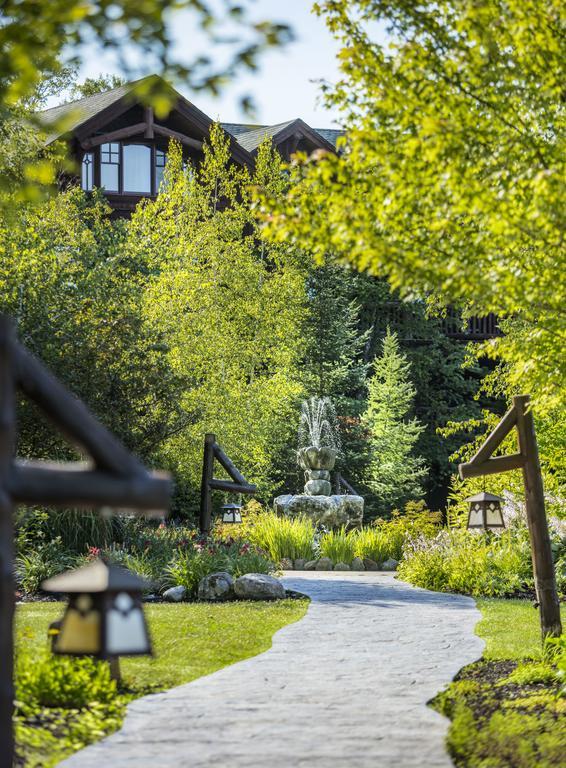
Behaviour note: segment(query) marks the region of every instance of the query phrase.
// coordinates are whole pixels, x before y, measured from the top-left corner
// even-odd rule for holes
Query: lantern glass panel
[[[120,655],[144,653],[149,652],[149,641],[141,605],[137,603],[127,592],[121,592],[116,595],[110,605],[106,618],[106,653],[110,655]]]
[[[504,524],[502,516],[501,508],[499,503],[492,502],[487,506],[486,513],[486,524],[489,528],[490,526],[497,527],[503,527]]]
[[[98,609],[89,595],[78,595],[69,605],[63,617],[61,627],[54,646],[54,652],[64,654],[98,654],[100,650],[101,617]]]
[[[484,522],[483,519],[483,509],[481,503],[474,503],[471,507],[469,514],[468,527],[483,527]]]

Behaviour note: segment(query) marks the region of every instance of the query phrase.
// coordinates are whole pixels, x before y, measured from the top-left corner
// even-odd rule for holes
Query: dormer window
[[[159,192],[159,188],[163,179],[164,173],[167,157],[166,152],[156,149],[155,154],[155,189],[157,194]]]
[[[92,191],[94,184],[94,156],[92,152],[86,152],[83,156],[81,168],[81,185],[83,190],[88,191]]]
[[[167,159],[167,153],[155,146],[143,143],[124,142],[101,143],[99,150],[86,152],[83,156],[81,170],[81,188],[89,192],[96,186],[100,186],[105,192],[137,196],[157,195],[162,180]]]
[[[101,145],[100,152],[100,186],[108,192],[120,192],[120,143],[107,143]]]
[[[152,186],[151,182],[152,170],[152,148],[143,144],[124,144],[122,147],[123,159],[123,192],[126,194],[137,194],[148,195],[152,193]]]

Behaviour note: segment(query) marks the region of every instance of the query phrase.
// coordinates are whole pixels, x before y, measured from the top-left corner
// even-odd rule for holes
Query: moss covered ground
[[[538,613],[529,601],[492,599],[477,601],[483,617],[476,630],[487,644],[482,660],[463,669],[448,690],[435,698],[431,705],[452,720],[448,738],[449,751],[458,768],[558,768],[566,766],[566,700],[563,677],[556,663],[557,657],[542,648]],[[566,610],[562,620],[566,623]]]

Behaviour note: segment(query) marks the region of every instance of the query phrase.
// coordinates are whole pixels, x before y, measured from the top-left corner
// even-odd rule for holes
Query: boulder
[[[279,580],[267,574],[251,573],[239,577],[234,583],[234,593],[239,599],[260,600],[268,600],[285,598],[285,589]]]
[[[365,569],[364,563],[361,557],[355,557],[352,562],[351,565],[351,570],[354,571],[364,571]]]
[[[220,601],[232,598],[234,595],[233,591],[234,581],[233,577],[227,572],[216,572],[209,575],[200,580],[198,587],[198,597],[200,600],[213,601]]]
[[[275,513],[279,515],[283,515],[287,506],[289,505],[294,497],[292,494],[284,494],[275,498],[273,504],[273,508]]]
[[[330,496],[332,489],[331,484],[328,480],[320,479],[312,479],[307,481],[304,487],[305,494],[315,496]]]
[[[379,570],[379,566],[377,562],[370,558],[363,558],[363,564],[366,570],[369,571],[377,571]]]
[[[297,570],[303,570],[307,569],[305,567],[307,562],[305,559],[301,558],[297,558],[294,562],[294,569]]]
[[[327,557],[322,557],[317,561],[315,570],[320,571],[329,571],[333,569],[333,564],[331,559]]]
[[[381,568],[382,570],[387,571],[394,571],[396,570],[398,565],[398,561],[392,558],[389,558],[389,559],[383,562]]]
[[[362,524],[364,501],[362,497],[351,495],[316,496],[304,494],[290,495],[286,494],[278,497],[274,501],[274,509],[276,513],[283,514],[292,518],[304,515],[312,520],[314,524],[330,528],[338,528],[343,525],[358,526]],[[328,482],[326,481],[308,481],[312,482]]]
[[[330,472],[327,470],[309,470],[309,478],[313,480],[330,480]]]
[[[310,560],[312,561],[307,561],[304,566],[304,570],[309,571],[316,570],[317,562],[319,561],[315,560]]]
[[[343,562],[339,562],[334,566],[334,570],[337,571],[349,571],[351,570],[349,565]]]
[[[282,558],[280,562],[280,567],[284,570],[292,570],[293,568],[293,563],[291,559],[287,558]]]
[[[184,598],[186,594],[187,590],[184,586],[176,586],[168,589],[164,591],[163,596],[164,599],[169,602],[181,602]]]

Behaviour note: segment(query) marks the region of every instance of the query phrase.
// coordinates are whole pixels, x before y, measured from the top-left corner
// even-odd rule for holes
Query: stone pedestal
[[[304,488],[305,495],[312,496],[330,496],[332,489],[330,479],[330,471],[334,467],[336,459],[336,451],[331,448],[310,446],[299,450],[299,462],[305,471],[306,481]]]

